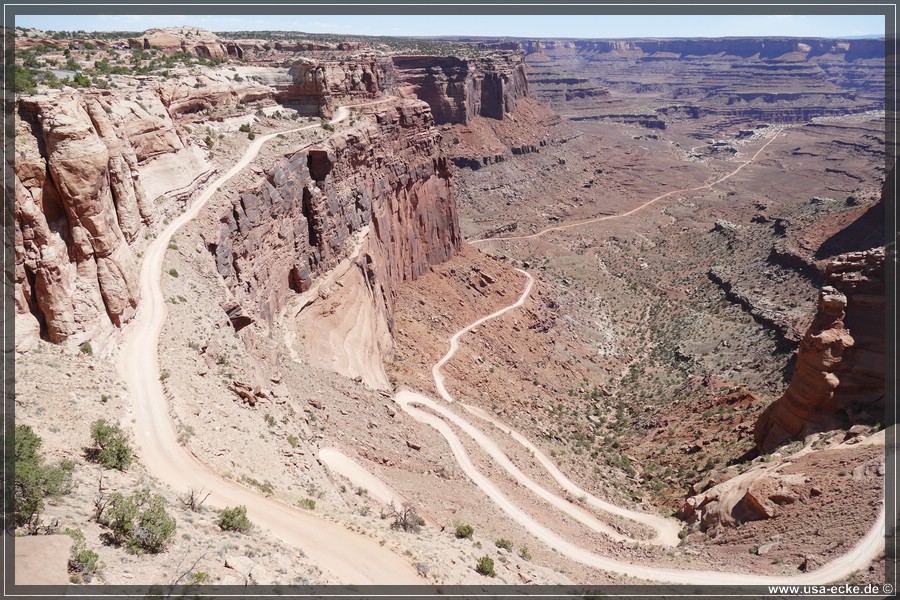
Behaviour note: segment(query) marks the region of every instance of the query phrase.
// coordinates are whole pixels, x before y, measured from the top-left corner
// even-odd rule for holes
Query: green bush
[[[251,129],[250,124],[246,123],[245,123],[239,127],[239,131],[245,133],[250,133]]]
[[[101,465],[107,468],[113,468],[124,471],[131,463],[133,459],[133,453],[125,434],[120,427],[107,423],[103,418],[92,423],[91,436],[95,444],[99,449],[96,453],[95,458]]]
[[[492,577],[495,577],[494,564],[493,560],[489,557],[485,555],[480,558],[477,563],[475,569],[479,574]]]
[[[251,131],[252,132],[248,133],[248,139],[252,141],[253,140],[255,139],[256,135]]]
[[[91,344],[88,342],[83,342],[79,347],[80,352],[83,354],[91,356],[93,353]]]
[[[226,531],[232,531],[247,532],[252,526],[252,524],[246,515],[246,506],[242,505],[235,507],[229,507],[220,511],[218,524],[221,530]]]
[[[512,551],[513,545],[511,541],[504,538],[501,538],[495,541],[496,547],[504,549],[508,551]]]
[[[20,93],[34,94],[36,92],[34,74],[27,68],[21,67],[17,65],[15,68],[14,83],[15,92]]]
[[[165,510],[166,504],[162,496],[150,494],[147,489],[126,497],[119,493],[112,494],[106,516],[108,524],[111,530],[114,543],[126,546],[129,552],[137,554],[145,552],[158,553],[165,550],[174,537],[177,522]]]
[[[70,461],[64,461],[58,466],[44,464],[44,458],[39,452],[42,441],[28,425],[16,425],[15,430],[15,472],[14,476],[15,490],[15,526],[28,525],[35,528],[46,498],[57,498],[72,490],[72,473],[75,464]]]
[[[474,529],[471,525],[465,524],[459,524],[456,528],[455,533],[456,537],[460,539],[466,538],[471,539],[474,533]]]

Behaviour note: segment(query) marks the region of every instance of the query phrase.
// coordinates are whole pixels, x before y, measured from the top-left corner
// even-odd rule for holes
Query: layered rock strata
[[[240,45],[234,42],[220,39],[210,31],[194,27],[185,26],[173,28],[163,28],[147,30],[142,39],[128,39],[130,47],[137,47],[147,50],[155,48],[168,55],[184,52],[196,55],[205,58],[222,58],[233,57],[239,59],[243,57],[243,51]]]
[[[620,121],[661,128],[660,123],[705,118],[719,122],[709,132],[721,131],[721,123],[735,126],[750,119],[790,123],[807,121],[813,117],[883,109],[885,41],[782,38],[602,40],[541,40],[522,42],[521,47],[531,70],[532,95],[570,117]],[[630,98],[650,94],[657,98],[650,114],[640,102],[641,112],[628,112],[636,106]]]
[[[396,56],[392,58],[397,78],[398,87],[405,87],[418,98],[427,102],[431,108],[436,124],[452,123],[466,124],[475,116],[500,119],[515,110],[517,99],[528,96],[528,86],[522,54],[514,52],[501,52],[490,56],[465,59],[455,57],[415,56]]]
[[[754,437],[759,452],[766,453],[788,441],[835,428],[846,428],[858,422],[884,423],[885,373],[885,255],[883,247],[867,251],[850,253],[837,258],[826,268],[826,284],[820,291],[817,312],[798,349],[796,367],[790,384],[784,395],[768,407],[759,418],[755,427]]]
[[[397,286],[401,281],[414,279],[434,265],[450,258],[459,250],[461,241],[454,197],[451,164],[440,152],[429,106],[419,101],[407,101],[376,112],[377,123],[344,131],[319,145],[283,158],[269,171],[265,183],[234,198],[232,210],[221,217],[223,225],[218,238],[206,240],[220,272],[242,306],[270,325],[291,294],[308,291],[314,279],[350,257],[358,266],[390,326]]]
[[[340,104],[350,104],[374,99],[380,95],[382,87],[383,61],[374,56],[364,54],[338,61],[303,58],[294,62],[288,72],[292,79],[292,85],[281,93],[281,100],[290,105],[299,106],[303,112],[330,118],[336,106]]]

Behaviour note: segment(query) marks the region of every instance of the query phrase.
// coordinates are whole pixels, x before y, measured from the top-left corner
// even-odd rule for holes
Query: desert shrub
[[[218,524],[221,530],[226,531],[230,531],[247,532],[252,526],[252,524],[246,515],[246,506],[242,505],[235,507],[229,507],[220,511]]]
[[[501,538],[495,541],[496,547],[504,549],[508,551],[512,551],[513,545],[511,541],[504,538]]]
[[[94,456],[101,465],[107,468],[112,468],[124,471],[131,463],[133,459],[133,453],[126,436],[120,427],[107,423],[103,418],[92,423],[91,432],[92,440],[99,449]]]
[[[16,425],[15,430],[15,472],[14,476],[15,500],[15,526],[29,525],[35,530],[46,498],[57,498],[71,491],[74,462],[64,460],[59,466],[47,465],[39,451],[42,441],[28,425]]]
[[[475,569],[479,574],[492,577],[495,577],[494,564],[493,560],[489,557],[485,555],[480,558],[477,563]]]
[[[157,553],[163,551],[175,536],[176,520],[166,512],[166,502],[161,495],[151,495],[148,490],[142,490],[127,497],[119,493],[114,493],[110,498],[110,503],[106,516],[112,535],[113,542],[119,545],[125,545],[129,552],[139,554],[144,552]]]
[[[239,131],[245,133],[250,133],[251,131],[250,124],[246,123],[244,123],[239,127]]]
[[[298,501],[298,505],[303,508],[310,510],[315,510],[316,506],[316,501],[311,498],[303,498]]]
[[[406,503],[398,510],[392,501],[389,507],[392,518],[393,516],[392,528],[397,529],[401,529],[408,532],[418,533],[425,523],[423,518],[419,516],[416,509],[412,504]]]
[[[327,131],[332,132],[335,130],[334,126],[330,123],[324,123],[321,127]]]
[[[456,537],[460,539],[466,538],[471,539],[474,533],[474,529],[471,525],[465,524],[459,524],[456,528],[455,533]]]
[[[256,135],[252,131],[248,133],[248,139],[251,140],[251,141],[255,139]]]
[[[80,352],[83,354],[91,356],[93,353],[91,344],[88,342],[83,342],[79,347]]]

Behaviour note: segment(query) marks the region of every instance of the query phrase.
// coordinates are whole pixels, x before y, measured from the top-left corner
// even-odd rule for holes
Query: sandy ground
[[[241,160],[224,175],[211,184],[186,212],[170,224],[146,250],[140,277],[143,302],[138,316],[126,331],[126,340],[119,361],[120,370],[131,392],[135,409],[138,450],[148,470],[175,489],[203,488],[210,492],[209,503],[214,506],[246,505],[252,521],[275,532],[281,539],[304,548],[308,555],[347,583],[413,583],[418,581],[418,575],[409,563],[391,552],[384,551],[371,539],[271,498],[264,497],[218,475],[180,445],[167,412],[158,363],[158,340],[166,315],[165,303],[160,284],[163,259],[168,243],[177,230],[195,217],[219,187],[250,164],[264,143],[278,134],[274,133],[259,138],[250,145]],[[335,115],[334,123],[344,119],[350,111],[343,108]]]

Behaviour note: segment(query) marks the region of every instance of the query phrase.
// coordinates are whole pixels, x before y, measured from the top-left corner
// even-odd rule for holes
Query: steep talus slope
[[[262,185],[240,195],[229,214],[223,215],[220,236],[207,244],[216,256],[219,272],[252,312],[271,323],[291,291],[306,292],[315,277],[326,272],[352,254],[357,242],[355,234],[366,234],[365,250],[359,254],[358,263],[390,316],[398,283],[417,277],[433,265],[446,260],[459,250],[460,239],[451,174],[447,159],[439,153],[428,107],[422,102],[409,101],[377,111],[377,122],[330,138],[326,143],[297,152],[276,164]]]

